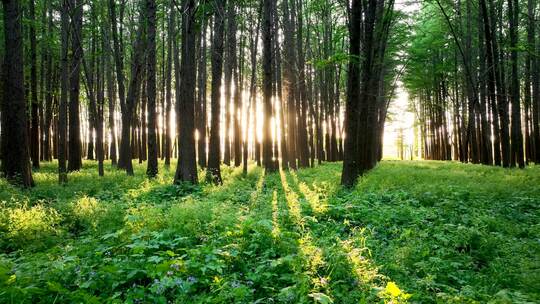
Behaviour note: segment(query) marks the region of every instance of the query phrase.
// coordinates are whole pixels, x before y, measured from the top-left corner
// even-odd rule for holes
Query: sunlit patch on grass
[[[299,190],[304,196],[308,202],[311,210],[315,216],[319,216],[325,214],[328,210],[328,199],[327,194],[329,193],[324,193],[323,189],[321,189],[314,184],[313,186],[316,190],[311,190],[311,188],[304,182],[299,181],[297,174],[294,172],[290,172],[294,182],[298,185]]]
[[[274,190],[272,195],[272,199],[271,203],[272,207],[272,235],[274,238],[278,238],[281,232],[280,230],[279,217],[279,212],[278,203],[277,192],[278,191]]]
[[[283,189],[285,196],[287,208],[287,212],[290,219],[293,223],[297,225],[303,230],[305,225],[301,212],[302,212],[301,205],[300,207],[298,194],[296,193],[290,188],[285,175],[285,172],[281,170],[280,173],[280,177],[281,185]]]

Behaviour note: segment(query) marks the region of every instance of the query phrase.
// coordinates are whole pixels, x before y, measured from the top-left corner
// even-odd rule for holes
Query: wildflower
[[[235,282],[232,282],[231,286],[234,288],[238,288],[242,285],[237,281],[233,281]]]
[[[174,284],[179,287],[183,285],[184,281],[180,278],[176,278],[174,281]]]
[[[167,271],[167,275],[170,276],[174,275],[173,274],[173,271]]]
[[[191,276],[190,275],[187,279],[188,282],[192,284],[196,283],[197,281],[197,279],[195,277]]]

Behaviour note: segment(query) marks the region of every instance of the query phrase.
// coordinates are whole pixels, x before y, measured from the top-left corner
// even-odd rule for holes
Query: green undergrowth
[[[127,177],[123,172],[107,167],[105,177],[98,177],[96,163],[86,161],[82,172],[70,174],[68,186],[57,185],[56,164],[45,164],[34,176],[38,186],[31,190],[19,190],[0,180],[0,303],[539,303],[540,296],[540,167],[529,167],[523,171],[455,163],[384,161],[350,190],[339,187],[341,164],[324,164],[315,168],[264,175],[262,169],[252,166],[245,177],[239,169],[223,168],[224,185],[171,185],[175,164],[169,170],[162,166],[156,180],[145,179],[145,165],[135,165],[135,176]]]

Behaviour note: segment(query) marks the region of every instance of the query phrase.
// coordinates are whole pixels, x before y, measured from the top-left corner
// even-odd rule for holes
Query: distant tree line
[[[519,1],[515,0],[443,1],[427,1],[416,19],[414,32],[409,49],[409,60],[404,79],[405,85],[415,98],[414,108],[420,128],[422,144],[420,148],[423,158],[438,160],[455,160],[507,167],[523,167],[528,163],[540,163],[540,100],[539,65],[540,44],[538,23],[539,9],[537,0]]]

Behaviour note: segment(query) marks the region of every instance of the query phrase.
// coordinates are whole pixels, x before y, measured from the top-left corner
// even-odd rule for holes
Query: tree
[[[221,155],[220,142],[219,121],[221,113],[220,108],[220,92],[223,67],[223,51],[224,23],[225,5],[227,0],[214,0],[214,30],[212,46],[211,61],[212,68],[211,97],[211,116],[210,129],[209,152],[207,175],[207,179],[216,184],[222,184],[222,180],[220,168],[220,159]]]
[[[68,64],[69,36],[69,0],[63,0],[61,7],[61,58],[60,69],[61,87],[59,107],[58,112],[58,162],[59,184],[67,184],[67,170],[66,166],[67,154],[67,120],[68,94],[69,68]]]
[[[262,64],[263,72],[262,82],[263,99],[263,122],[262,126],[263,132],[262,146],[263,152],[263,158],[262,162],[267,173],[271,173],[277,169],[272,158],[272,152],[273,146],[272,137],[271,122],[270,118],[272,111],[272,75],[273,71],[272,60],[272,47],[274,38],[274,34],[272,30],[272,19],[273,5],[271,0],[263,0],[262,13],[262,30],[263,52]]]
[[[147,53],[147,87],[148,101],[147,105],[148,111],[148,151],[147,176],[151,178],[155,177],[158,172],[158,161],[157,140],[156,127],[157,129],[156,96],[156,5],[155,0],[146,0],[147,30]]]
[[[133,175],[133,170],[131,157],[132,155],[132,146],[130,141],[131,137],[131,126],[133,122],[136,103],[138,97],[143,68],[145,44],[144,38],[144,30],[145,16],[141,12],[140,17],[139,28],[137,33],[131,65],[131,78],[129,83],[127,95],[124,102],[120,97],[122,117],[122,133],[120,149],[120,158],[118,167],[125,169],[128,175]],[[114,57],[117,57],[117,74],[119,69],[122,74],[121,60],[118,59],[118,54]],[[111,17],[112,22],[116,22],[114,18]],[[115,46],[115,54],[118,47]],[[113,33],[116,31],[113,28]],[[115,44],[119,43],[118,40]],[[120,77],[123,81],[123,77]],[[118,81],[120,87],[120,81]]]
[[[183,8],[182,29],[182,40],[181,73],[180,93],[181,99],[177,99],[177,112],[182,114],[177,116],[177,122],[179,138],[178,139],[180,152],[180,156],[175,176],[175,183],[182,181],[186,181],[194,184],[198,183],[195,141],[195,126],[194,122],[196,69],[196,55],[195,51],[196,47],[196,5],[194,0],[185,0]]]
[[[350,12],[349,29],[350,42],[349,43],[349,54],[348,77],[345,124],[345,133],[346,133],[344,154],[343,169],[341,179],[342,184],[348,186],[354,185],[358,176],[359,166],[356,157],[358,153],[358,127],[357,118],[359,115],[359,102],[360,96],[358,88],[360,81],[360,75],[359,62],[360,54],[362,9],[360,0],[353,0],[351,6]]]
[[[296,121],[296,85],[297,81],[296,72],[296,45],[294,37],[294,33],[293,22],[289,6],[289,0],[285,0],[282,2],[284,37],[284,52],[283,83],[283,102],[286,102],[287,113],[283,115],[286,122],[286,131],[287,137],[286,141],[287,145],[287,160],[288,162],[286,166],[294,170],[297,170],[296,153],[296,146],[297,142],[296,138],[297,134]]]
[[[69,81],[70,85],[69,106],[69,126],[68,171],[77,171],[81,169],[82,165],[80,123],[79,103],[80,85],[80,70],[82,54],[82,29],[83,7],[80,0],[71,0],[68,2],[71,21],[71,38],[72,54],[70,62],[71,65]]]
[[[2,149],[2,171],[7,180],[23,187],[33,187],[34,183],[30,166],[29,157],[27,125],[24,84],[23,53],[22,18],[20,2],[16,0],[3,0],[3,7],[4,30],[5,44],[5,52],[4,65],[5,69],[3,77],[2,124],[1,151]]]
[[[199,53],[198,72],[197,76],[198,82],[198,95],[196,109],[196,126],[199,134],[198,143],[198,149],[197,153],[199,166],[202,168],[206,167],[207,163],[207,89],[207,41],[206,36],[207,28],[206,30],[207,24],[206,20],[202,21],[199,49]]]
[[[30,24],[29,28],[30,44],[30,62],[31,60],[30,81],[31,107],[31,124],[30,143],[30,147],[33,169],[39,169],[40,165],[39,163],[40,159],[40,143],[39,136],[40,132],[39,123],[40,121],[38,112],[40,105],[38,100],[37,75],[37,58],[36,35],[36,26],[35,5],[34,0],[30,0],[28,4],[29,6],[29,12]]]
[[[510,85],[512,110],[511,141],[511,162],[512,166],[518,165],[520,168],[524,168],[525,164],[524,160],[523,141],[521,118],[520,84],[518,70],[518,31],[519,9],[518,0],[508,0],[508,11],[510,23],[510,31],[511,63],[511,83]]]
[[[175,26],[176,10],[174,6],[174,1],[171,0],[170,4],[169,13],[167,33],[168,37],[167,42],[167,58],[165,76],[165,120],[164,124],[165,134],[165,149],[164,153],[165,159],[165,166],[168,167],[170,166],[170,161],[172,149],[170,126],[172,103],[171,101],[172,97],[171,90],[172,76],[172,72],[173,40],[175,40]]]

